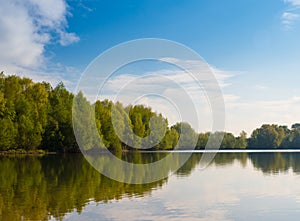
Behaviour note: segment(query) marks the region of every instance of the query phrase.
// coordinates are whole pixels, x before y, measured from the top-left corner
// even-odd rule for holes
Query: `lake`
[[[98,173],[94,168],[90,166],[81,154],[33,156],[0,156],[0,220],[4,221],[25,220],[171,220],[295,220],[299,220],[300,214],[300,153],[218,153],[211,164],[204,170],[200,169],[199,164],[202,153],[194,153],[184,165],[172,176],[150,184],[127,184],[114,181]],[[148,162],[163,157],[167,153],[123,153],[120,157],[128,161]]]

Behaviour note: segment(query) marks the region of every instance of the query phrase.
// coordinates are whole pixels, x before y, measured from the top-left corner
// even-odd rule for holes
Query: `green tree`
[[[115,131],[114,126],[112,122],[112,106],[114,105],[111,101],[105,100],[103,101],[97,101],[95,104],[95,117],[97,122],[98,120],[98,129],[99,135],[101,136],[104,146],[113,151],[120,151],[122,148],[122,143]],[[119,114],[115,112],[118,123],[115,123],[120,127],[124,127],[119,124],[121,118]],[[120,131],[122,131],[122,128],[119,128]]]
[[[4,117],[5,116],[6,108],[6,99],[4,98],[4,94],[0,92],[0,117]]]
[[[46,84],[45,87],[49,94],[47,125],[44,132],[43,137],[42,148],[49,151],[73,152],[79,150],[76,142],[73,130],[72,119],[72,107],[74,95],[67,91],[63,84],[64,83],[59,83],[52,91],[51,86]]]
[[[208,133],[200,133],[198,136],[197,144],[196,149],[205,149],[207,143],[210,135],[210,133],[206,132]]]
[[[17,130],[15,127],[14,123],[8,118],[4,118],[0,117],[0,150],[4,150],[15,149],[16,147],[16,142]]]
[[[297,123],[293,124],[291,128],[294,129],[300,129],[300,123]]]
[[[158,145],[157,144],[156,149],[167,150],[173,149],[177,146],[179,137],[178,133],[174,128],[172,129],[167,128],[166,134],[165,135]]]
[[[281,145],[282,148],[291,148],[293,149],[300,148],[300,127],[298,127],[298,124],[294,124],[292,127],[292,130],[287,134],[286,135]]]
[[[287,131],[287,127],[283,126],[273,125],[264,124],[259,128],[253,131],[251,136],[249,140],[249,147],[252,148],[276,148],[280,147],[283,140]]]
[[[221,148],[226,149],[232,149],[236,147],[236,140],[233,134],[231,133],[224,133],[224,136],[221,144]]]
[[[40,122],[36,122],[36,119],[34,115],[33,105],[30,102],[30,101],[23,96],[20,95],[20,96],[16,102],[15,107],[16,105],[16,122],[18,126],[18,134],[17,139],[18,147],[21,148],[28,150],[33,150],[37,148],[40,144],[42,140],[42,134],[43,130],[42,126]]]
[[[243,149],[247,148],[247,133],[244,131],[243,130],[237,138],[236,139],[236,143],[235,141],[236,145],[236,148]]]
[[[83,150],[87,151],[95,147],[95,142],[94,138],[95,138],[94,134],[95,132],[93,126],[93,124],[95,124],[93,116],[94,116],[93,111],[94,111],[92,107],[88,101],[84,96],[82,92],[79,92],[75,97],[73,103],[74,101],[73,108],[73,119],[74,131],[78,136],[77,137],[77,141]]]
[[[194,149],[197,143],[198,137],[197,133],[194,130],[189,124],[185,122],[180,122],[182,123],[176,123],[173,127],[172,125],[171,129],[175,129],[179,135],[178,148],[183,149]]]

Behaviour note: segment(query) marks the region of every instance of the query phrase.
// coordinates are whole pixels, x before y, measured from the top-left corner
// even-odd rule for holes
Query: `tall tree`
[[[194,130],[189,124],[185,122],[180,122],[182,123],[176,123],[173,127],[172,125],[171,129],[175,129],[179,135],[178,148],[183,149],[194,149],[196,146],[198,138],[198,136],[196,132]]]
[[[207,143],[210,135],[210,133],[206,132],[208,133],[200,133],[198,136],[197,144],[196,149],[205,149]]]
[[[14,123],[8,118],[4,118],[0,117],[0,150],[4,150],[15,149],[16,147],[16,142],[17,130],[15,127]]]
[[[76,136],[77,140],[77,141],[82,149],[86,151],[91,149],[95,147],[95,142],[94,138],[95,138],[94,134],[95,132],[93,129],[93,124],[95,124],[93,117],[94,116],[93,112],[94,110],[88,101],[84,96],[82,92],[79,92],[74,99],[73,110],[73,118],[74,132],[79,136]]]
[[[247,146],[247,133],[244,131],[242,131],[238,137],[236,139],[236,148],[243,149],[245,149]]]
[[[43,135],[43,140],[42,145],[43,149],[50,151],[60,151],[64,152],[71,151],[78,151],[78,146],[77,146],[73,130],[72,121],[72,107],[74,95],[67,91],[63,83],[59,83],[53,90],[47,84],[45,87],[49,92],[49,100],[47,121],[47,126],[45,127],[45,131]]]
[[[97,101],[95,104],[95,114],[96,120],[97,120],[101,123],[98,123],[98,131],[100,135],[102,138],[103,144],[108,148],[113,151],[120,151],[122,148],[122,143],[115,131],[114,126],[112,120],[112,109],[114,104],[110,101],[106,100],[102,101]],[[115,119],[118,126],[120,131],[122,131],[123,125],[119,125],[123,123],[124,122],[120,122],[120,119],[122,119],[119,114],[116,109],[116,111],[115,115],[117,119]]]

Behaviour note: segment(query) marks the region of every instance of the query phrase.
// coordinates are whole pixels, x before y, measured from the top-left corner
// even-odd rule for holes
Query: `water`
[[[81,155],[71,155],[25,156],[0,156],[0,220],[6,221],[21,220],[174,220],[291,220],[299,220],[300,212],[300,153],[219,153],[209,167],[204,170],[200,170],[199,163],[202,153],[194,153],[186,164],[172,176],[163,180],[149,184],[141,185],[131,185],[117,182],[99,174],[96,170],[91,167]],[[128,153],[119,156],[129,161],[147,162],[163,157],[165,153],[154,153],[132,154]]]

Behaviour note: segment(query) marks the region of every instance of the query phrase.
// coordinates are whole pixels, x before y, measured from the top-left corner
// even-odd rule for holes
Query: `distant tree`
[[[236,147],[236,140],[233,134],[231,133],[224,133],[224,136],[221,144],[221,148],[226,149],[232,149]]]
[[[235,147],[240,149],[244,149],[247,148],[247,133],[244,131],[242,131],[239,136],[239,137],[236,138],[236,143],[235,141],[236,146]]]
[[[162,140],[160,141],[159,145],[156,146],[156,149],[164,150],[168,150],[173,149],[177,146],[178,142],[178,138],[179,138],[178,132],[174,129],[170,129],[168,128],[166,133]]]
[[[185,122],[180,122],[182,123],[177,123],[173,126],[170,128],[176,130],[179,136],[178,147],[178,148],[183,149],[193,149],[196,147],[198,138],[198,135],[190,125],[191,124],[189,124]]]
[[[300,148],[300,124],[295,124],[293,125],[292,126],[292,130],[287,133],[281,145],[282,148],[290,148],[294,149],[296,148]]]
[[[206,132],[208,133],[201,133],[198,135],[197,146],[196,144],[196,149],[205,149],[207,143],[210,135],[210,133]]]
[[[273,125],[264,124],[259,128],[253,131],[253,132],[249,140],[249,147],[252,148],[276,148],[280,147],[285,135],[288,131],[287,132],[287,127],[283,126]]]
[[[300,129],[300,123],[297,123],[293,124],[291,128],[294,129]]]

